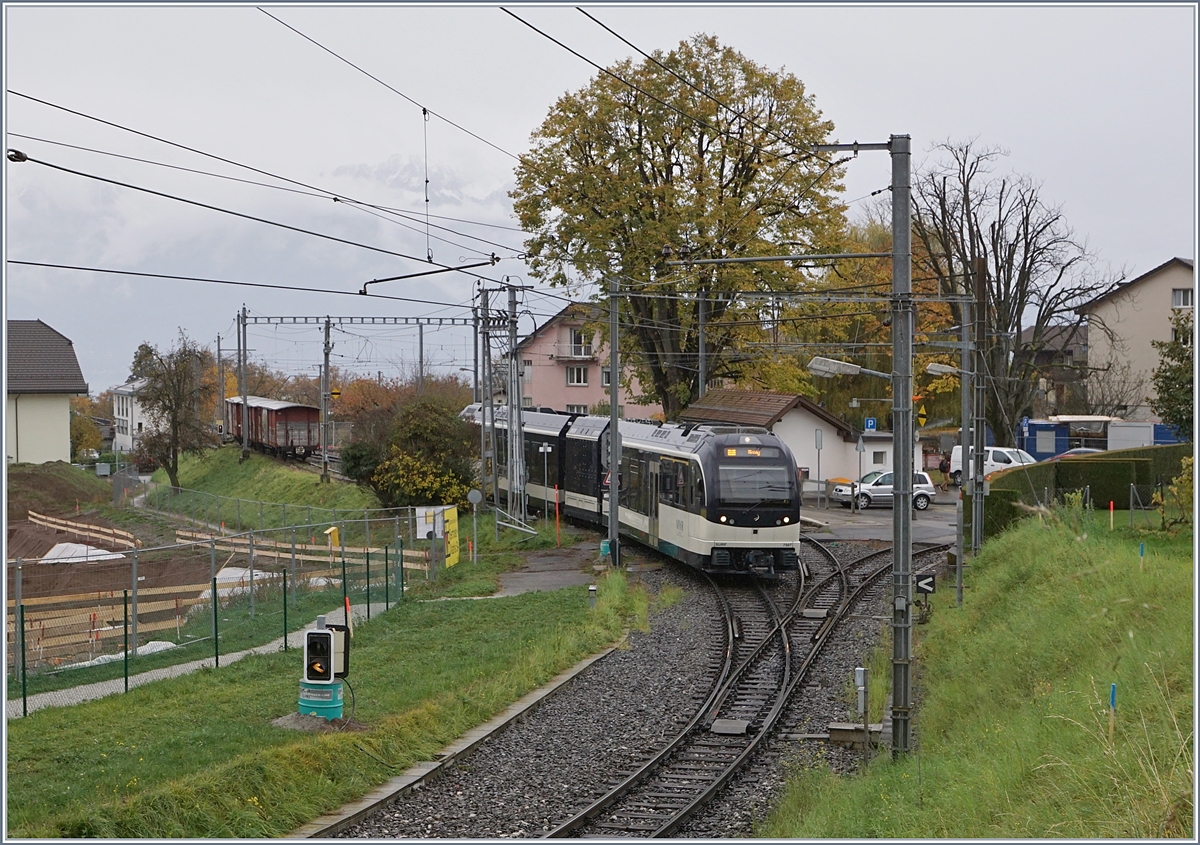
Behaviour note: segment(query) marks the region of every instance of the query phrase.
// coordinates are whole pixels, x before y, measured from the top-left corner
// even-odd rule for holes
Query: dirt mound
[[[272,724],[278,727],[312,732],[327,733],[347,731],[352,732],[359,732],[366,731],[367,727],[352,718],[344,717],[327,720],[322,717],[295,712],[273,720]]]
[[[112,501],[112,490],[110,482],[60,461],[42,464],[10,464],[7,468],[7,518],[9,523],[26,520],[29,509],[48,515],[65,515],[75,513],[76,507]]]

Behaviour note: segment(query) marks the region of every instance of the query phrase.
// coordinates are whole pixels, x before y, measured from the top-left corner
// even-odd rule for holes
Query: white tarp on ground
[[[126,653],[122,651],[118,653],[103,655],[88,661],[60,667],[64,669],[80,668],[100,665],[122,660]],[[171,649],[177,646],[173,643],[162,641],[152,641],[136,649],[136,656],[143,656]]]
[[[125,559],[125,555],[120,553],[105,550],[78,543],[58,543],[41,558],[41,562],[56,563],[74,563],[79,562],[92,563],[101,561]]]

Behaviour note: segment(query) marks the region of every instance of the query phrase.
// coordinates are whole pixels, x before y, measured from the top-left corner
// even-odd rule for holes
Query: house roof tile
[[[789,411],[795,408],[801,408],[830,423],[844,435],[852,432],[852,426],[801,395],[768,391],[753,391],[730,389],[714,389],[692,404],[680,416],[681,421],[698,423],[715,422],[772,427]]]
[[[87,394],[89,389],[81,371],[71,340],[39,320],[7,320],[7,394]]]

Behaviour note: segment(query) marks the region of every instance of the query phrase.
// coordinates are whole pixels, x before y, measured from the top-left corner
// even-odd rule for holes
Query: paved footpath
[[[580,571],[581,551],[584,558],[594,551],[598,554],[598,544],[580,544],[578,550],[562,549],[558,555],[554,550],[539,552],[540,560],[520,570],[502,574],[500,591],[490,596],[469,597],[483,599],[510,596],[529,591],[552,590],[595,582],[594,575]],[[111,680],[28,696],[27,709],[30,713],[47,707],[68,706],[125,692],[124,678]],[[185,675],[214,665],[214,660],[210,657],[132,675],[129,679],[129,689],[151,682]],[[225,666],[249,655],[274,653],[283,649],[283,636],[264,645],[233,653],[220,655],[220,665]],[[20,697],[6,701],[6,718],[11,719],[22,717],[22,702]],[[367,620],[367,605],[357,604],[350,608],[355,625]],[[302,649],[304,629],[288,633],[288,648]],[[344,624],[344,608],[339,607],[326,614],[327,624]],[[376,617],[388,609],[384,603],[371,602],[371,616]]]
[[[72,705],[124,692],[125,688],[124,677],[111,680],[78,686],[29,696],[26,708],[30,713],[47,707]],[[214,659],[210,657],[145,672],[129,676],[129,688],[161,680],[180,676],[214,666]],[[220,665],[224,666],[250,655],[274,653],[282,650],[284,638],[280,637],[264,645],[233,653],[220,655]],[[21,718],[23,711],[21,698],[6,700],[6,719]],[[304,629],[289,633],[287,639],[289,648],[302,649],[304,640]],[[345,608],[338,608],[325,615],[327,624],[345,624]],[[361,604],[351,606],[352,621],[357,624],[367,619],[367,605]],[[371,602],[371,616],[377,616],[387,609],[384,603]]]

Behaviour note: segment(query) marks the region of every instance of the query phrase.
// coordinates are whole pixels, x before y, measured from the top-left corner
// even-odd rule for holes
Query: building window
[[[1189,288],[1173,289],[1172,294],[1172,307],[1177,309],[1186,308],[1191,308],[1193,305],[1193,290]]]
[[[575,414],[586,415],[588,411],[587,405],[571,404],[566,404],[566,412],[569,414]]]
[[[609,367],[603,367],[602,370],[602,387],[609,388],[611,381],[611,372]]]
[[[533,406],[533,398],[526,396],[522,398],[522,407],[529,408]]]
[[[532,381],[532,377],[533,361],[531,360],[527,359],[522,361],[522,379],[525,384],[530,384]]]
[[[886,465],[886,451],[873,451],[872,456],[872,463],[875,465]]]
[[[1172,327],[1171,337],[1172,343],[1180,343],[1184,346],[1188,347],[1192,346],[1192,332],[1189,330],[1182,331],[1176,327]]]
[[[588,386],[588,367],[567,367],[567,386]]]
[[[571,337],[571,353],[572,357],[591,357],[592,353],[592,346],[586,332],[582,329],[573,328],[570,333]]]

